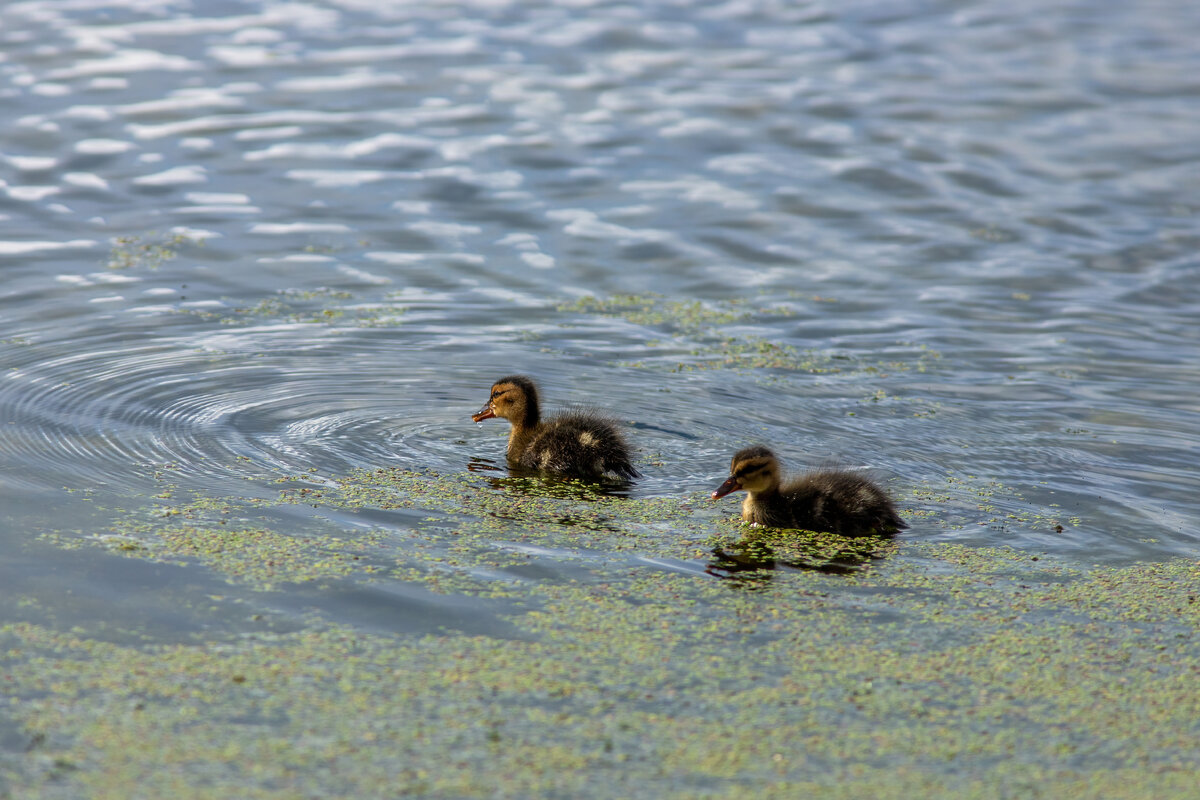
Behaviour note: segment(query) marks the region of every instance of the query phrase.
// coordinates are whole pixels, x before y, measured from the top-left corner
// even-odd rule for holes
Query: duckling
[[[889,534],[908,527],[898,516],[891,501],[881,488],[864,476],[853,472],[829,469],[810,472],[781,485],[781,466],[778,458],[766,447],[757,444],[738,451],[731,460],[730,475],[712,494],[714,501],[743,488],[749,493],[742,506],[742,519],[757,525],[830,532],[847,536]]]
[[[593,479],[612,474],[624,479],[637,478],[639,474],[630,462],[629,447],[616,427],[601,415],[588,411],[571,411],[545,420],[541,418],[538,391],[535,383],[526,376],[514,375],[499,379],[492,385],[489,401],[471,418],[476,422],[495,417],[506,419],[512,424],[507,447],[508,462],[533,469]]]

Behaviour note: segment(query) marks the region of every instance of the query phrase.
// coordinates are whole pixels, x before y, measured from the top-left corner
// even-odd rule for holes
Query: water
[[[502,462],[504,425],[470,423],[494,377],[524,371],[540,379],[548,405],[599,404],[630,423],[643,475],[630,497],[687,505],[692,531],[722,525],[736,506],[705,503],[738,446],[770,442],[795,469],[831,463],[868,468],[891,490],[912,526],[905,541],[1010,547],[1077,565],[1123,566],[1198,554],[1199,319],[1200,15],[1187,3],[778,4],[765,2],[533,3],[13,2],[0,7],[0,423],[0,509],[6,617],[88,628],[101,638],[173,641],[197,630],[237,632],[245,608],[214,612],[191,605],[216,592],[268,615],[275,630],[298,630],[310,616],[373,631],[511,633],[500,599],[430,592],[420,580],[348,574],[325,588],[282,582],[267,594],[202,562],[150,562],[95,544],[165,492],[247,500],[276,498],[276,478],[310,473],[334,484],[356,469],[422,470],[446,480],[483,481],[471,468]],[[527,584],[607,580],[645,569],[707,579],[694,532],[644,523],[645,543],[620,552],[541,542]],[[301,542],[315,527],[380,535],[376,558],[394,559],[416,538],[437,553],[454,549],[451,527],[426,523],[420,501],[410,511],[273,509],[270,527]],[[519,523],[494,546],[520,545]]]

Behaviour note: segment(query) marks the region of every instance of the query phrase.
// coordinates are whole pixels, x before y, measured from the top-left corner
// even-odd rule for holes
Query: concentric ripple
[[[1175,8],[959,5],[883,15],[868,5],[824,8],[683,2],[665,5],[505,3],[469,19],[455,5],[347,4],[206,7],[185,3],[0,5],[1,68],[11,123],[0,128],[0,485],[16,498],[72,486],[145,495],[163,474],[200,491],[239,492],[247,477],[389,465],[458,473],[478,459],[502,461],[504,425],[468,422],[491,378],[521,370],[543,380],[549,407],[594,403],[632,424],[646,495],[681,496],[709,489],[738,445],[767,440],[797,469],[829,462],[872,469],[938,524],[915,534],[996,543],[1147,554],[1191,552],[1200,536],[1190,523],[1200,412],[1195,403],[1198,287],[1195,193],[1198,68],[1196,18]],[[1011,527],[992,533],[992,519],[1012,514]]]
[[[439,448],[430,445],[455,434],[448,426],[398,411],[404,395],[383,371],[357,371],[351,379],[332,366],[340,351],[311,349],[301,355],[285,352],[210,353],[176,342],[100,348],[42,360],[33,358],[0,380],[0,408],[7,423],[0,454],[13,467],[8,474],[30,487],[58,488],[65,482],[76,488],[99,486],[130,489],[143,487],[146,476],[162,469],[200,489],[228,488],[228,479],[271,472],[294,473],[316,466],[331,471],[366,465],[428,463]]]

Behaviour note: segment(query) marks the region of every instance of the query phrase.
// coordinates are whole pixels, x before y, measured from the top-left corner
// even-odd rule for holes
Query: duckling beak
[[[496,416],[493,409],[490,399],[478,412],[472,415],[473,421],[477,423]]]
[[[742,486],[734,476],[729,476],[712,494],[712,499],[719,499],[735,491],[741,490]]]

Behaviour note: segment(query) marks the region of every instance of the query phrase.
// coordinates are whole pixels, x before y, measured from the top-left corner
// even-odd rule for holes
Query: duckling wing
[[[847,536],[856,536],[895,532],[908,526],[897,515],[889,498],[874,482],[859,473],[836,470],[826,470],[807,474],[784,491],[798,527],[832,532]]]
[[[629,449],[617,428],[609,421],[597,415],[586,413],[569,413],[545,421],[534,440],[530,443],[521,461],[528,466],[543,470],[589,477],[600,477],[610,473],[630,480],[639,475],[630,462]]]

